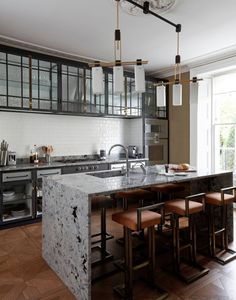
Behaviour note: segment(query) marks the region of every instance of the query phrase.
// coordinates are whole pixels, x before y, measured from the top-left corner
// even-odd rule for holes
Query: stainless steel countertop
[[[105,164],[120,163],[124,163],[127,161],[124,159],[108,159],[104,160],[100,160],[82,161],[70,163],[71,162],[55,162],[49,163],[29,164],[18,164],[14,166],[8,166],[0,167],[0,172],[13,171],[29,170],[53,168],[57,168],[70,166],[89,165],[102,164],[107,163]],[[142,158],[138,159],[129,159],[129,162],[148,161],[148,159],[146,158]]]

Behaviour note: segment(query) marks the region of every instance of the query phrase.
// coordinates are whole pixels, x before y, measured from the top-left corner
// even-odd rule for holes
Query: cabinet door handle
[[[7,179],[12,179],[21,178],[25,178],[29,176],[27,175],[23,175],[19,176],[6,176]]]
[[[39,176],[45,176],[53,175],[57,175],[61,174],[58,172],[54,172],[56,173],[51,173],[39,174]]]

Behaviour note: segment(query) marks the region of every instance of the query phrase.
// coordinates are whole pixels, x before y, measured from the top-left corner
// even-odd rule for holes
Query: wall
[[[169,162],[174,164],[177,163],[185,163],[183,162],[190,163],[190,117],[189,94],[189,85],[183,85],[183,106],[172,106],[172,90],[170,85],[169,109]],[[184,80],[189,80],[189,72],[187,73],[183,73],[180,77]],[[173,82],[173,77],[167,79]]]
[[[55,115],[9,112],[0,112],[0,142],[3,138],[8,141],[10,150],[17,151],[17,157],[28,157],[31,149],[34,144],[38,146],[47,145],[52,145],[55,150],[52,155],[55,156],[92,154],[99,153],[100,148],[108,151],[111,145],[118,143],[129,145],[137,145],[142,153],[142,119],[135,120],[108,118],[86,117],[59,115]]]

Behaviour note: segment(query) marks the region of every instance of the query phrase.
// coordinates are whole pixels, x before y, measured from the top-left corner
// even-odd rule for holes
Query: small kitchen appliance
[[[9,151],[8,154],[7,163],[9,166],[13,166],[16,165],[16,152],[12,151]]]
[[[100,160],[105,160],[106,158],[106,151],[104,150],[100,150],[100,158],[99,156]]]
[[[138,152],[137,146],[128,146],[128,154],[129,158],[137,158]]]

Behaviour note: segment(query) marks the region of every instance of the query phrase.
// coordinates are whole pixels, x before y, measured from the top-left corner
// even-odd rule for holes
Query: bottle
[[[36,165],[39,161],[38,158],[38,154],[36,145],[34,145],[35,152],[34,153],[34,162]]]
[[[33,164],[34,162],[34,155],[32,149],[30,152],[30,158],[29,158],[30,160],[30,164]]]
[[[36,164],[39,162],[38,157],[37,147],[38,146],[34,145],[33,152],[33,163]]]

